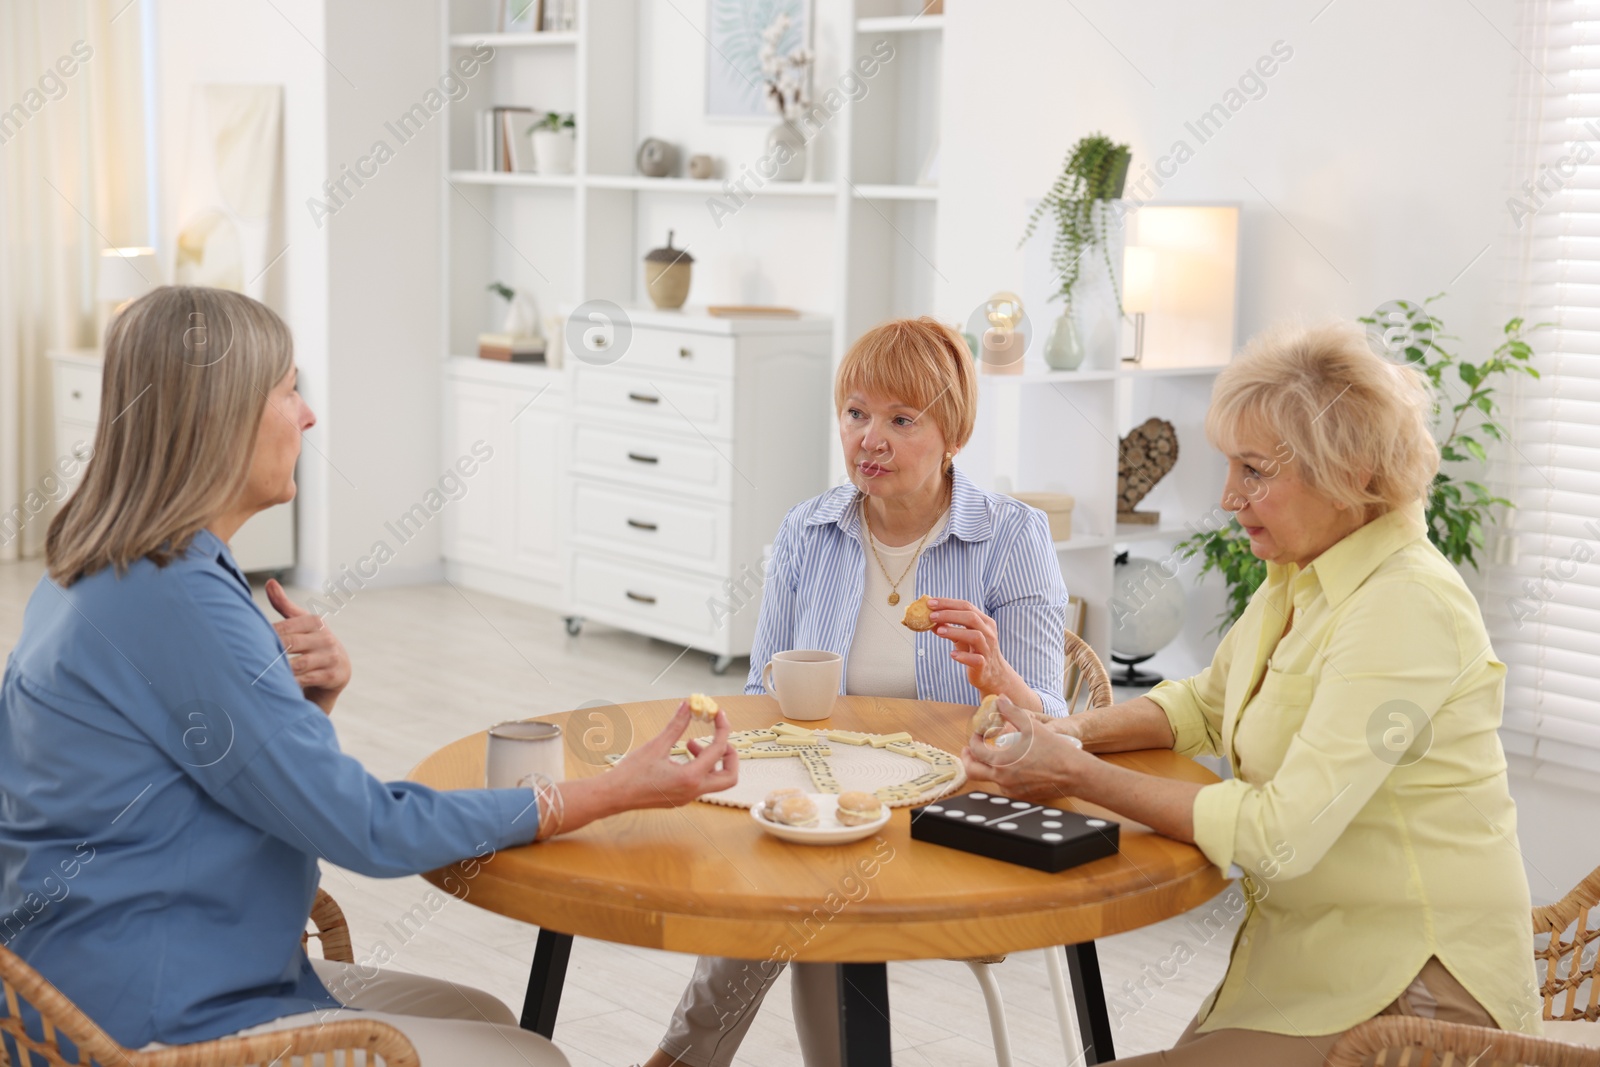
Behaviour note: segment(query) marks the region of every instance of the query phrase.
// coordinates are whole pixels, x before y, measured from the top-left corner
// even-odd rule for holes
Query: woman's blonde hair
[[[284,321],[261,303],[235,292],[201,287],[161,287],[133,302],[113,319],[106,336],[101,405],[93,452],[79,487],[50,524],[45,548],[49,575],[64,587],[109,565],[121,573],[135,560],[148,557],[162,567],[186,549],[194,535],[238,498],[249,476],[259,425],[270,392],[293,367],[292,337]]]
[[[1217,378],[1206,420],[1207,439],[1224,452],[1238,452],[1241,433],[1256,432],[1272,435],[1278,444],[1268,476],[1287,463],[1298,464],[1301,477],[1312,489],[1371,518],[1422,500],[1439,468],[1439,452],[1430,428],[1434,404],[1422,374],[1413,366],[1394,363],[1374,353],[1361,329],[1351,324],[1337,323],[1312,327],[1280,326],[1254,338]]]
[[[872,395],[909,405],[928,414],[953,449],[965,446],[972,434],[978,407],[976,371],[970,349],[954,330],[930,317],[890,320],[867,331],[852,345],[839,365],[835,383],[835,409],[840,410],[849,395]]]

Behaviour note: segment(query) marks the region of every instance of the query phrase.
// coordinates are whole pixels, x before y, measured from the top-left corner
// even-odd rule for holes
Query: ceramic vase
[[[767,142],[768,155],[777,170],[772,176],[775,181],[803,181],[806,175],[808,150],[804,136],[795,126],[787,121],[773,127],[768,135]]]
[[[1043,355],[1048,366],[1053,370],[1070,371],[1078,369],[1085,360],[1085,350],[1072,314],[1064,311],[1055,320],[1045,345]]]

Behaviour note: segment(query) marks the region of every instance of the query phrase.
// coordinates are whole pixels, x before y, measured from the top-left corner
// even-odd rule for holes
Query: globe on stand
[[[1182,630],[1186,596],[1175,571],[1168,573],[1158,561],[1143,558],[1131,559],[1126,551],[1116,556],[1112,599],[1110,604],[1112,627],[1111,635],[1112,661],[1126,668],[1125,673],[1113,676],[1114,685],[1148,687],[1164,680],[1158,673],[1137,670],[1137,665],[1151,658],[1175,639]]]

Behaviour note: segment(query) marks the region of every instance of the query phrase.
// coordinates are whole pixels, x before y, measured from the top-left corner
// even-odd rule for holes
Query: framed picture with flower
[[[779,96],[787,106],[809,95],[811,0],[708,0],[707,19],[706,113],[708,118],[768,122],[780,115]]]

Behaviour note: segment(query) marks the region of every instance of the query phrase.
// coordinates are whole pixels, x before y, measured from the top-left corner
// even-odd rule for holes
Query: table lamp
[[[1130,245],[1124,250],[1123,305],[1125,311],[1133,314],[1134,332],[1133,353],[1123,361],[1140,364],[1143,354],[1145,313],[1151,309],[1154,294],[1156,269],[1156,252],[1153,248]]]
[[[147,292],[158,283],[158,271],[154,249],[148,247],[131,246],[102,249],[97,282],[96,296],[99,307],[99,335],[103,342],[105,330],[111,319],[123,306]]]

